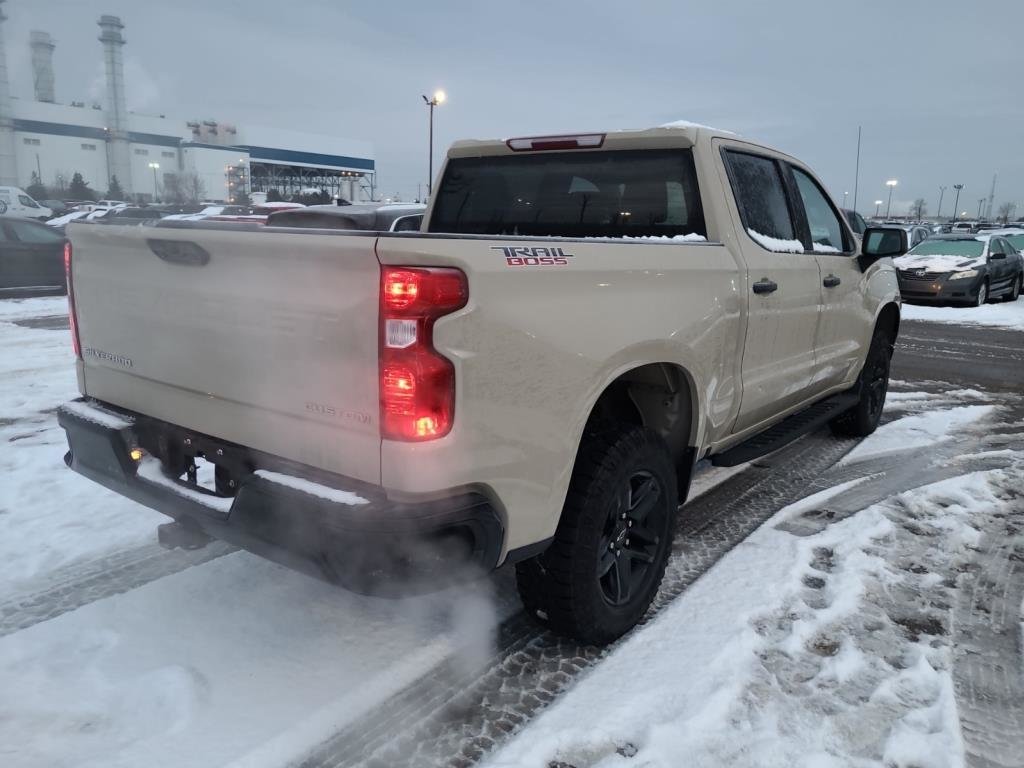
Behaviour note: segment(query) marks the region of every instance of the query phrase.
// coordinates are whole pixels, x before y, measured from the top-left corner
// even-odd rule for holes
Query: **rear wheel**
[[[1017,301],[1024,287],[1024,273],[1022,273],[1017,275],[1017,276],[1013,283],[1010,293],[1004,297],[1004,301],[1009,302],[1013,302]]]
[[[893,338],[888,330],[876,328],[862,371],[856,384],[861,397],[856,405],[830,422],[830,427],[834,434],[842,436],[864,437],[873,433],[878,425],[884,405],[888,387],[890,367],[893,350]]]
[[[594,645],[611,642],[632,628],[646,612],[660,584],[667,562],[677,508],[676,472],[666,445],[655,432],[639,427],[626,427],[586,438],[579,453],[563,511],[552,545],[541,555],[517,566],[517,585],[527,611],[555,631]]]

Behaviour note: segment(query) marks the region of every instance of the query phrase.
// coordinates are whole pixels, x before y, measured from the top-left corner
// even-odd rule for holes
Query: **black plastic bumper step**
[[[739,444],[711,458],[711,463],[716,466],[734,466],[750,461],[778,450],[799,437],[816,429],[857,404],[859,397],[858,392],[847,392],[832,397],[809,407],[792,415],[775,425]]]

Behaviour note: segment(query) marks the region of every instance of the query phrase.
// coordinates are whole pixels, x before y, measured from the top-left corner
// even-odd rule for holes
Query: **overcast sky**
[[[104,12],[123,17],[129,108],[173,116],[276,126],[370,141],[375,146],[380,192],[411,198],[427,177],[427,110],[419,95],[444,87],[450,100],[436,112],[436,157],[452,140],[649,126],[680,118],[727,128],[794,154],[815,168],[837,199],[853,202],[857,125],[863,126],[858,209],[868,214],[886,194],[885,179],[899,179],[892,208],[902,211],[915,197],[924,197],[934,215],[941,185],[949,186],[942,211],[951,212],[953,183],[966,184],[959,207],[974,214],[997,172],[996,205],[1012,200],[1024,215],[1024,0],[740,0],[624,2],[537,0],[498,3],[467,0],[365,2],[181,0],[7,0],[5,36],[13,95],[32,98],[27,31],[42,28],[55,37],[56,98],[61,102],[102,97],[97,19]]]

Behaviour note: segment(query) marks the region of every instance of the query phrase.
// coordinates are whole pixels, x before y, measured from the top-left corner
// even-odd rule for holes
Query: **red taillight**
[[[464,306],[469,298],[465,274],[457,269],[441,268],[383,267],[381,282],[380,343],[379,361],[381,428],[384,439],[411,441],[429,440],[443,436],[450,431],[454,415],[455,373],[453,364],[434,349],[432,334],[435,320]]]
[[[508,139],[505,144],[513,151],[543,151],[596,148],[601,148],[606,134],[587,134],[556,136],[527,137]]]
[[[80,359],[82,358],[79,338],[77,317],[74,299],[72,273],[72,247],[70,242],[65,242],[64,249],[64,263],[66,280],[69,311],[69,325],[72,339],[73,349],[75,356]]]

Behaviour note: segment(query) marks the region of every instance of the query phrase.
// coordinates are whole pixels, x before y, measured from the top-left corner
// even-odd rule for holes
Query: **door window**
[[[817,184],[810,176],[800,169],[793,167],[793,171],[798,191],[805,210],[814,252],[829,253],[838,253],[850,250],[839,216]]]
[[[991,238],[989,250],[990,255],[999,254],[1004,254],[1005,252],[1003,248],[1001,240],[998,238]]]
[[[725,153],[731,186],[744,227],[758,243],[770,250],[794,250],[790,247],[776,247],[767,238],[787,244],[796,243],[795,230],[780,170],[774,159],[728,149]]]

